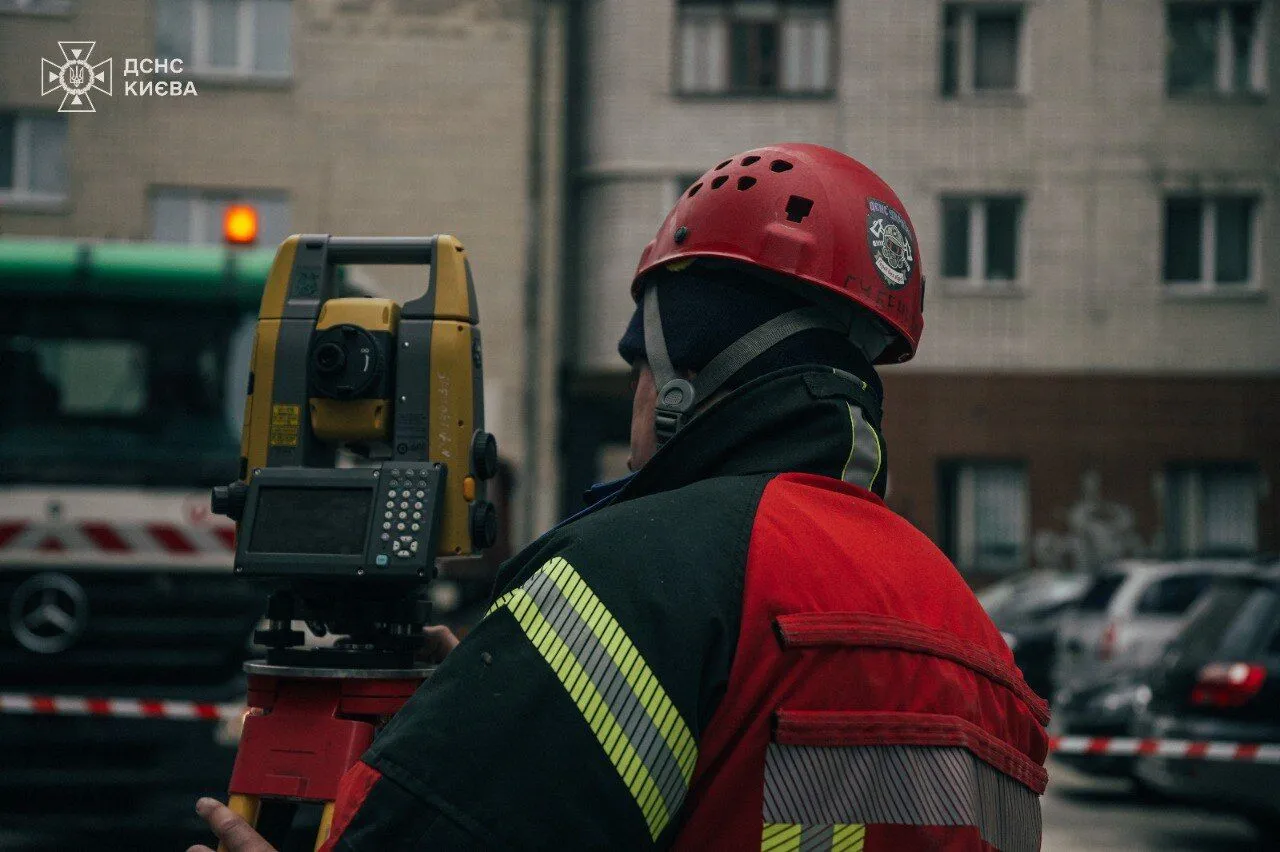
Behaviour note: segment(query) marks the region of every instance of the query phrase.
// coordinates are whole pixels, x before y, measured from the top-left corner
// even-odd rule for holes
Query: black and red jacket
[[[328,849],[357,851],[395,849],[632,849],[1037,850],[1040,842],[1040,795],[1045,788],[1046,706],[1026,686],[999,634],[951,564],[921,533],[885,507],[879,496],[886,475],[877,401],[855,377],[811,366],[772,374],[742,387],[690,422],[607,505],[548,534],[502,567],[492,610],[389,725],[343,783]]]

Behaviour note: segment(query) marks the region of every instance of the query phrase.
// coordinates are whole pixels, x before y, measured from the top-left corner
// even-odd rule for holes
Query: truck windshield
[[[230,306],[203,306],[198,310],[151,303],[67,303],[22,298],[10,302],[0,316],[0,480],[9,483],[64,483],[196,486],[228,481],[236,476],[239,426],[253,318]]]

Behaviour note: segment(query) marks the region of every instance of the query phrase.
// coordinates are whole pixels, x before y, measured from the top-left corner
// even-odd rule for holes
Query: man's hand
[[[201,798],[196,805],[196,812],[206,820],[217,837],[229,852],[277,852],[274,848],[246,822],[222,803],[210,798]],[[214,852],[210,848],[203,845],[196,845],[189,848],[186,852]]]
[[[460,641],[457,637],[446,625],[428,625],[423,628],[425,639],[424,645],[419,653],[419,657],[424,663],[437,664],[443,662],[446,656],[456,648]]]

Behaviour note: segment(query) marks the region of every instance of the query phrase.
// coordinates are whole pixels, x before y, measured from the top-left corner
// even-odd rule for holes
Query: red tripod
[[[430,668],[392,669],[329,669],[248,663],[248,703],[251,709],[246,718],[229,788],[229,807],[269,839],[276,833],[286,836],[298,804],[322,804],[323,809],[314,849],[319,850],[330,834],[339,781],[371,744],[377,730],[402,707],[430,673]]]

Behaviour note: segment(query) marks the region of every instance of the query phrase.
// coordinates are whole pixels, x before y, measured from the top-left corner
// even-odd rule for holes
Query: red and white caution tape
[[[1060,736],[1050,739],[1050,753],[1097,756],[1141,756],[1280,764],[1280,743],[1252,743],[1143,738]]]
[[[246,713],[243,703],[206,703],[176,700],[153,700],[126,698],[97,698],[0,693],[0,713],[166,719],[170,720],[215,721],[238,719]],[[1143,738],[1058,736],[1050,738],[1049,753],[1097,756],[1139,756],[1280,764],[1280,743],[1252,743]]]
[[[31,715],[56,715],[203,721],[219,721],[239,718],[245,711],[245,705],[237,703],[221,704],[173,700],[153,700],[126,698],[103,698],[17,694],[0,693],[0,713]]]

